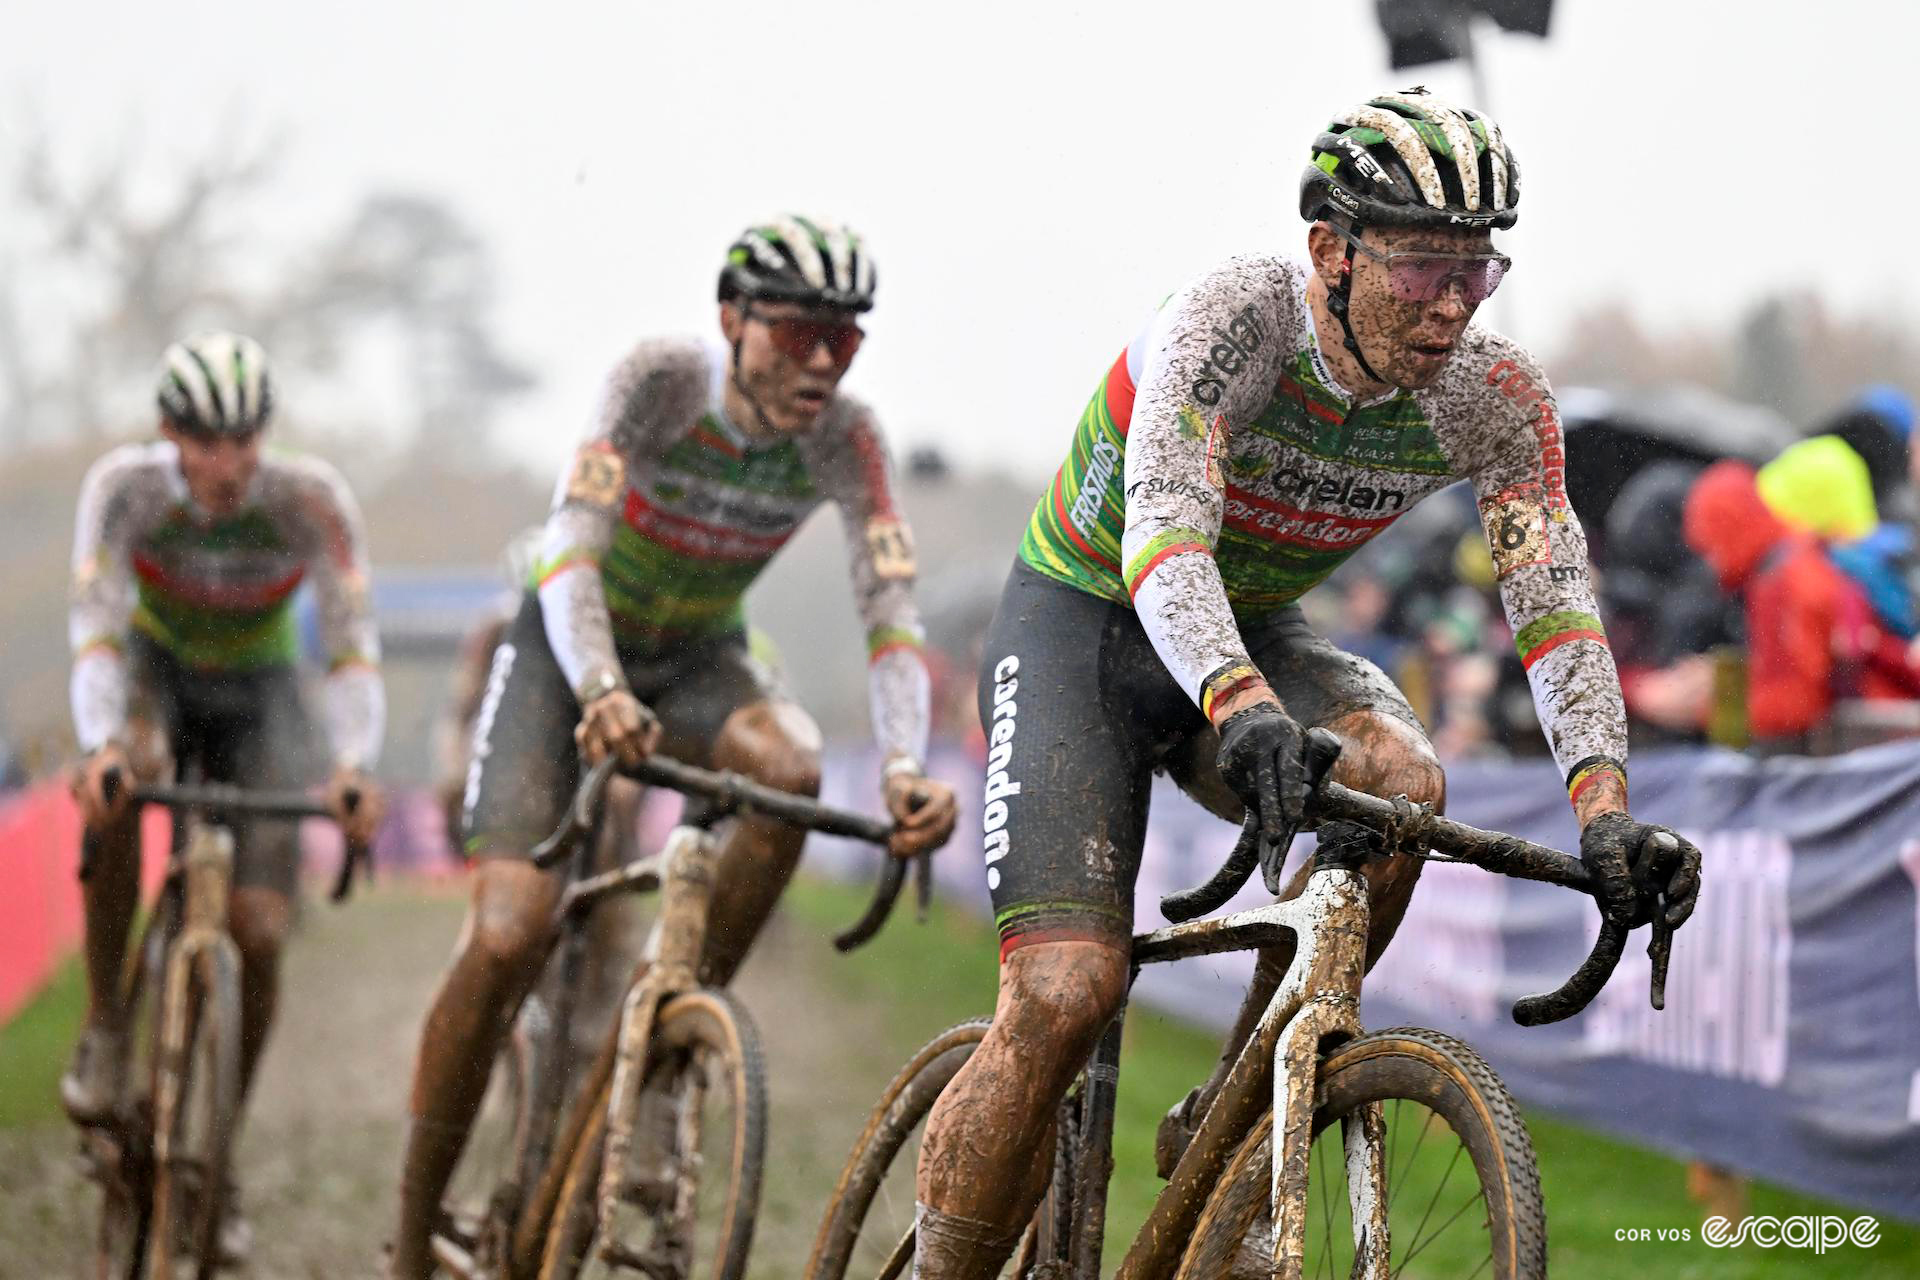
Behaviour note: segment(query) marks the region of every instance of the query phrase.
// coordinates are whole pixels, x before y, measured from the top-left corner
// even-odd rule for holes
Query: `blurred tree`
[[[23,292],[18,265],[9,264],[8,312],[0,315],[0,376],[5,376],[11,440],[92,435],[120,429],[123,409],[108,390],[123,382],[127,368],[149,368],[164,346],[199,316],[220,314],[231,327],[246,328],[253,319],[225,287],[222,266],[235,241],[224,217],[262,184],[268,172],[266,144],[252,150],[223,139],[197,161],[180,168],[158,200],[135,199],[133,163],[119,154],[76,181],[60,174],[44,131],[29,132],[14,175],[13,194],[24,217],[9,220],[10,245],[49,286],[30,301],[32,323],[23,323],[15,299]]]
[[[259,337],[282,367],[337,371],[343,353],[369,342],[369,319],[393,319],[406,349],[386,367],[400,369],[414,421],[381,431],[429,446],[480,440],[499,399],[532,385],[531,374],[505,354],[490,325],[491,263],[485,244],[455,210],[432,196],[386,193],[368,196],[340,229],[276,262],[249,245],[250,201],[271,185],[278,147],[268,140],[249,148],[228,137],[136,192],[138,167],[123,153],[76,179],[58,168],[43,131],[30,131],[11,185],[20,216],[0,233],[0,439],[9,444],[120,434],[149,418],[147,372],[168,342],[199,327],[231,327]]]
[[[416,447],[441,456],[470,458],[500,397],[532,387],[532,375],[503,352],[485,319],[492,301],[491,264],[484,245],[455,211],[432,197],[384,192],[365,199],[353,219],[322,248],[299,310],[318,355],[334,355],[337,344],[371,318],[385,314],[397,320],[408,349],[402,358],[417,416]]]

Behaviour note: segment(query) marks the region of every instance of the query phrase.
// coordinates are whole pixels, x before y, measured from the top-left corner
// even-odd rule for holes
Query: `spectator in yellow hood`
[[[1795,443],[1759,470],[1757,480],[1759,492],[1768,509],[1786,525],[1833,542],[1851,542],[1869,535],[1880,524],[1866,461],[1847,443],[1835,435],[1821,435]]]

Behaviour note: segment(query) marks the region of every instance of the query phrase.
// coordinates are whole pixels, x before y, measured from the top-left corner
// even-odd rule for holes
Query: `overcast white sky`
[[[1057,462],[1086,394],[1149,307],[1184,278],[1230,252],[1302,244],[1294,193],[1310,139],[1334,108],[1414,81],[1466,98],[1466,72],[1447,65],[1389,74],[1370,0],[1250,3],[761,3],[616,4],[330,0],[317,6],[177,0],[165,5],[32,0],[0,44],[0,148],[11,148],[30,114],[47,122],[64,161],[83,166],[131,137],[149,168],[202,154],[238,120],[285,133],[271,232],[289,244],[340,221],[372,187],[418,189],[450,197],[492,243],[500,273],[499,327],[512,351],[536,364],[544,385],[511,405],[503,427],[520,455],[557,467],[608,363],[638,336],[712,328],[711,286],[722,251],[740,227],[782,207],[840,217],[865,233],[880,263],[880,305],[851,381],[904,443],[936,440],[960,458],[1037,468]],[[1688,0],[1559,0],[1550,40],[1496,35],[1483,46],[1490,103],[1519,154],[1526,181],[1502,326],[1550,356],[1569,315],[1601,299],[1625,299],[1655,328],[1730,317],[1763,291],[1809,285],[1844,309],[1882,308],[1920,317],[1920,269],[1903,239],[1920,195],[1912,50],[1920,39],[1920,7],[1907,0],[1835,0],[1791,7]]]

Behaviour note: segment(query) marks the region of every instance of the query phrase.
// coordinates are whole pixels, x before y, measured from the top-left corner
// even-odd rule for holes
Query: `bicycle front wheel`
[[[223,938],[192,956],[185,988],[168,992],[169,1003],[177,996],[185,1007],[161,1009],[164,1022],[184,1021],[184,1033],[170,1050],[163,1028],[162,1055],[156,1069],[156,1114],[151,1271],[154,1280],[173,1280],[178,1275],[210,1280],[219,1264],[218,1233],[224,1211],[232,1144],[237,1130],[241,1091],[239,961],[232,943]]]
[[[141,1280],[145,1276],[150,1234],[153,1181],[152,1158],[152,1082],[159,1030],[159,1007],[168,946],[177,933],[178,897],[174,892],[163,892],[126,961],[120,985],[120,1013],[128,1032],[131,1057],[127,1070],[127,1085],[112,1125],[89,1130],[82,1139],[93,1177],[102,1187],[102,1201],[93,1273],[97,1280]]]
[[[763,1167],[767,1108],[764,1059],[757,1030],[739,1003],[725,991],[706,989],[674,996],[659,1010],[649,1043],[631,1148],[620,1176],[619,1204],[612,1220],[602,1220],[598,1204],[612,1085],[611,1078],[599,1089],[591,1122],[573,1151],[543,1253],[539,1280],[572,1280],[576,1277],[643,1274],[676,1276],[684,1280],[739,1280],[744,1275],[757,1213]]]
[[[1350,1276],[1356,1252],[1343,1133],[1377,1103],[1385,1126],[1383,1155],[1389,1243],[1388,1274],[1481,1275],[1497,1280],[1533,1280],[1546,1274],[1546,1228],[1537,1170],[1528,1136],[1509,1091],[1477,1053],[1458,1039],[1426,1029],[1405,1027],[1370,1033],[1335,1049],[1320,1064],[1306,1205],[1306,1248],[1302,1276]],[[1244,1141],[1206,1204],[1177,1280],[1220,1280],[1270,1276],[1274,1229],[1272,1213],[1273,1112],[1267,1111]]]
[[[877,1101],[833,1192],[805,1274],[808,1280],[897,1280],[908,1275],[913,1261],[916,1170],[924,1124],[936,1100],[985,1038],[992,1020],[983,1016],[954,1026],[930,1041],[903,1067]],[[1048,1189],[1002,1274],[1012,1278],[1056,1273],[1069,1256],[1076,1162],[1082,1150],[1078,1086],[1061,1105]]]

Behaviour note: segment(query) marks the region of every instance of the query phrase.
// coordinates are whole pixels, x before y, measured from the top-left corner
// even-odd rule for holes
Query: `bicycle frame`
[[[1211,1191],[1265,1107],[1272,1106],[1275,1137],[1271,1210],[1275,1234],[1271,1275],[1278,1280],[1298,1280],[1303,1265],[1308,1171],[1318,1064],[1324,1052],[1360,1035],[1359,1002],[1370,922],[1368,892],[1355,860],[1317,850],[1306,886],[1297,898],[1211,920],[1195,921],[1136,936],[1131,955],[1134,976],[1142,965],[1231,951],[1262,949],[1293,937],[1294,957],[1116,1273],[1115,1280],[1158,1280],[1174,1272]],[[1319,817],[1361,822],[1382,834],[1390,851],[1426,845],[1491,872],[1592,891],[1593,880],[1577,858],[1522,840],[1469,827],[1398,799],[1388,802],[1326,782],[1315,798]],[[1076,1186],[1069,1280],[1098,1280],[1124,1004],[1097,1047],[1088,1074],[1083,1173]],[[1359,1126],[1342,1125],[1356,1255],[1352,1276],[1385,1280],[1390,1257],[1383,1166],[1384,1121],[1377,1103],[1361,1109]],[[1628,930],[1605,920],[1592,953],[1558,991],[1517,1001],[1515,1020],[1528,1026],[1572,1016],[1592,1000],[1619,959]],[[1656,922],[1651,943],[1653,1007],[1661,1005],[1671,930]]]
[[[520,1176],[536,1178],[531,1194],[511,1217],[510,1273],[530,1274],[535,1270],[566,1173],[566,1161],[552,1159],[555,1151],[570,1152],[588,1127],[601,1080],[613,1073],[616,1104],[609,1116],[607,1170],[600,1189],[601,1214],[608,1214],[618,1193],[617,1174],[630,1147],[646,1049],[658,1008],[674,994],[697,987],[697,969],[710,909],[717,849],[712,833],[694,825],[680,825],[670,832],[659,853],[567,886],[556,912],[556,926],[583,917],[595,904],[616,893],[662,890],[661,907],[642,956],[641,967],[624,998],[617,1030],[592,1067],[573,1107],[553,1140],[565,1072],[556,1058],[564,1042],[568,1009],[560,1009],[541,1031],[550,1048],[539,1060],[549,1065],[542,1073],[543,1094],[529,1119],[529,1145],[520,1158]],[[564,960],[583,948],[584,932],[557,926],[553,936]]]
[[[229,952],[236,967],[239,962],[238,950],[227,930],[227,913],[232,877],[233,838],[226,827],[194,820],[187,823],[188,839],[183,862],[184,890],[184,916],[181,930],[169,948],[160,1008],[162,1016],[155,1102],[155,1157],[163,1163],[168,1159],[172,1120],[180,1101],[177,1087],[187,1048],[189,1010],[187,996],[192,968],[204,952]]]
[[[148,1231],[147,1223],[166,1220],[169,1179],[159,1176],[175,1160],[174,1133],[181,1106],[196,1013],[193,986],[195,972],[239,974],[242,960],[228,928],[235,840],[223,817],[230,812],[284,818],[327,815],[328,807],[299,794],[250,791],[218,783],[210,786],[134,786],[132,802],[167,804],[175,816],[168,868],[155,911],[124,960],[120,999],[130,1002],[143,986],[152,1009],[150,1075],[146,1080],[128,1080],[111,1124],[89,1131],[82,1144],[109,1196],[132,1202],[141,1218],[142,1249],[149,1252],[149,1270],[164,1275],[171,1265],[169,1231]],[[366,860],[366,850],[351,845],[333,895],[337,902],[346,895],[355,867]],[[90,835],[83,846],[81,876],[90,874],[97,849]],[[235,1007],[220,1035],[238,1036],[240,1011]],[[238,1120],[236,1100],[234,1114],[216,1114],[214,1124],[232,1127]],[[110,796],[126,782],[116,771],[104,783]],[[220,1146],[231,1137],[231,1128],[221,1128]]]
[[[1132,963],[1138,966],[1221,952],[1265,948],[1291,935],[1297,940],[1294,958],[1117,1272],[1115,1280],[1143,1280],[1172,1274],[1210,1192],[1267,1105],[1274,1111],[1276,1139],[1272,1208],[1275,1227],[1273,1276],[1296,1280],[1303,1266],[1308,1165],[1317,1065],[1324,1051],[1360,1034],[1359,1006],[1370,914],[1365,882],[1356,871],[1343,867],[1316,868],[1299,897],[1215,920],[1174,926],[1135,938]],[[1366,1108],[1360,1133],[1349,1129],[1345,1137],[1356,1254],[1355,1276],[1384,1280],[1388,1258],[1380,1113],[1377,1105]],[[1098,1277],[1100,1236],[1077,1231],[1070,1275],[1075,1280]],[[1119,1036],[1108,1033],[1094,1058],[1117,1083]],[[1106,1132],[1089,1131],[1088,1139],[1110,1150],[1111,1105],[1094,1115]],[[1104,1179],[1097,1189],[1104,1220]]]
[[[610,1220],[620,1200],[620,1177],[633,1141],[649,1044],[659,1010],[677,994],[697,989],[720,847],[713,829],[721,820],[747,810],[785,819],[812,829],[884,843],[889,825],[750,782],[734,774],[710,772],[657,757],[622,771],[634,779],[679,790],[698,802],[655,854],[589,877],[591,839],[598,826],[600,796],[617,763],[610,758],[585,773],[559,830],[533,852],[535,866],[552,867],[570,858],[571,875],[557,906],[549,946],[560,948],[563,968],[577,972],[585,949],[584,932],[576,925],[601,901],[617,893],[662,891],[660,910],[625,998],[617,1027],[597,1055],[563,1124],[556,1127],[569,1064],[562,1062],[574,983],[562,983],[561,1005],[540,1031],[538,1094],[531,1102],[513,1172],[497,1187],[486,1228],[504,1248],[508,1275],[534,1275],[565,1184],[568,1160],[594,1119],[594,1102],[610,1075],[612,1082],[603,1173],[595,1194],[602,1221]],[[904,878],[905,864],[889,858],[873,903],[861,921],[835,941],[845,951],[874,934],[892,906]],[[675,1217],[684,1223],[691,1211],[695,1187],[684,1169],[674,1197]],[[464,1260],[435,1248],[442,1264],[457,1274],[477,1275]]]

